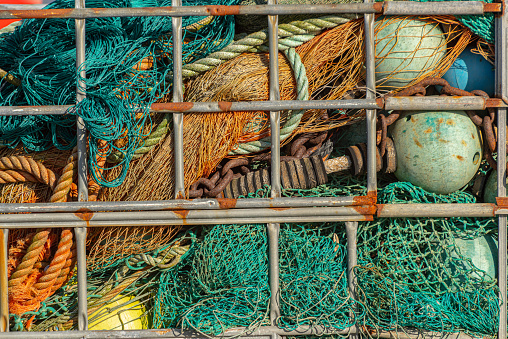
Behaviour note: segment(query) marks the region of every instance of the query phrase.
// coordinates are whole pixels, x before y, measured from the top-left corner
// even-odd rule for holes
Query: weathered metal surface
[[[491,217],[495,216],[496,210],[496,205],[487,203],[441,204],[425,204],[377,204],[377,217],[398,218],[421,217]]]

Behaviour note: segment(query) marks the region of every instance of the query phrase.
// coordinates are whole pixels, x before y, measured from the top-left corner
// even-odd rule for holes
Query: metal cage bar
[[[78,301],[78,330],[88,330],[87,300],[87,285],[86,262],[86,236],[87,228],[86,225],[74,228],[77,256]],[[78,201],[83,202],[88,201],[87,162],[87,131],[83,119],[77,115],[77,122],[78,180]],[[86,85],[84,79],[86,78],[85,59],[85,19],[75,19],[76,45],[76,68],[79,73],[79,77],[76,89],[76,100],[78,104],[86,98]],[[85,0],[75,0],[75,8],[85,8]]]
[[[476,1],[448,1],[436,3],[394,2],[375,3],[371,0],[353,4],[319,5],[277,5],[275,0],[269,0],[268,5],[250,6],[182,6],[181,0],[173,0],[174,7],[96,9],[84,8],[84,0],[76,0],[75,9],[27,10],[0,10],[0,19],[33,18],[76,18],[76,62],[81,78],[85,79],[85,19],[114,16],[172,16],[174,49],[173,103],[152,105],[150,112],[173,113],[175,135],[175,198],[184,198],[183,151],[183,112],[223,112],[226,105],[229,111],[270,110],[272,165],[272,199],[237,200],[234,207],[228,199],[215,199],[127,202],[87,202],[86,131],[82,119],[78,118],[78,171],[79,203],[21,205],[17,204],[0,204],[0,213],[35,213],[3,215],[0,224],[2,238],[0,244],[0,332],[8,331],[7,256],[8,228],[32,228],[35,222],[42,227],[75,227],[78,256],[78,331],[45,333],[45,337],[63,338],[140,337],[202,337],[194,332],[171,329],[166,330],[118,331],[87,331],[85,240],[87,226],[145,225],[236,223],[268,223],[270,286],[272,295],[270,303],[271,325],[248,331],[244,329],[226,331],[225,336],[251,335],[258,336],[299,335],[332,333],[341,334],[359,333],[356,327],[335,331],[328,328],[303,326],[293,331],[286,331],[275,326],[279,314],[278,236],[280,225],[273,222],[332,221],[346,221],[346,234],[348,242],[348,283],[350,294],[355,295],[354,272],[357,258],[356,247],[357,220],[372,220],[374,211],[368,210],[372,205],[361,197],[317,198],[280,198],[280,110],[287,109],[363,108],[367,110],[368,150],[368,193],[375,194],[377,187],[375,164],[375,126],[377,109],[404,110],[429,109],[444,110],[478,110],[493,106],[498,108],[499,141],[506,139],[506,112],[508,93],[507,41],[508,29],[507,15],[503,12],[504,3],[487,4]],[[489,12],[500,13],[496,19],[496,92],[498,99],[468,98],[414,98],[410,101],[403,98],[376,99],[374,69],[374,14],[397,15],[425,14],[430,15],[482,15]],[[182,16],[259,14],[268,16],[270,71],[270,100],[265,102],[203,103],[183,103],[182,58]],[[366,99],[322,101],[281,101],[278,86],[278,15],[308,13],[364,13],[367,86]],[[416,217],[443,216],[499,216],[499,284],[501,299],[499,337],[506,338],[506,287],[507,208],[490,204],[455,204],[436,209],[436,204],[416,204],[405,211],[397,205],[378,206],[377,217],[409,216]],[[43,106],[39,107],[0,107],[0,115],[65,114],[72,106]],[[506,145],[498,142],[498,197],[506,197]],[[3,333],[2,338],[37,338],[41,333]],[[91,208],[93,216],[86,221],[75,213],[77,208]],[[171,209],[187,209],[193,211],[185,220],[179,219]],[[84,98],[84,79],[76,87],[77,103]],[[433,332],[403,333],[400,338],[412,338],[422,334],[437,335]],[[457,333],[449,336],[457,338],[470,338],[469,334]],[[393,332],[380,332],[380,337],[393,337]],[[278,211],[272,207],[291,207],[286,211]],[[156,211],[148,216],[140,211]]]
[[[278,318],[280,317],[280,293],[279,270],[279,245],[280,223],[267,223],[269,275],[270,299],[269,308],[270,320],[271,326],[276,326]],[[278,15],[268,15],[269,63],[269,101],[280,100],[279,79],[278,42]],[[281,194],[280,163],[280,110],[270,111],[271,159],[271,198],[279,198]],[[268,0],[268,5],[272,6],[277,4],[277,0]]]

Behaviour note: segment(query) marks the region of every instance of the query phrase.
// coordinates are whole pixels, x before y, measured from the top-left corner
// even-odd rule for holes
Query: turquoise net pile
[[[172,84],[172,25],[170,17],[112,17],[86,20],[86,62],[83,66],[86,70],[86,99],[65,115],[13,116],[0,116],[0,143],[10,147],[21,145],[29,151],[41,151],[53,146],[63,150],[72,148],[76,144],[75,113],[82,117],[89,132],[89,161],[93,169],[92,174],[101,185],[111,187],[121,184],[129,167],[129,163],[135,150],[143,145],[143,138],[146,134],[145,126],[150,124],[149,108],[154,102],[170,92]],[[0,106],[49,105],[74,105],[76,101],[76,72],[75,23],[74,19],[53,19],[35,20],[27,20],[11,34],[0,40],[0,67],[22,81],[19,87],[0,79]],[[184,64],[200,58],[224,47],[232,40],[234,33],[234,18],[230,16],[216,17],[205,25],[184,30],[183,58]],[[171,6],[171,0],[87,0],[85,6],[110,8],[129,7]],[[118,164],[123,169],[118,177],[108,180],[98,170],[97,155],[107,156],[114,152],[121,152],[123,160]],[[237,0],[220,0],[206,1],[184,0],[182,5],[235,5]],[[57,0],[45,8],[74,8],[74,0]],[[183,27],[188,27],[204,19],[203,17],[183,17]],[[153,65],[148,69],[138,66],[143,59]],[[99,148],[99,140],[106,141],[107,147]],[[120,139],[124,140],[120,144],[113,142]]]
[[[380,330],[406,331],[411,328],[448,332],[463,331],[480,335],[493,335],[497,332],[498,304],[496,278],[476,266],[459,248],[457,239],[475,239],[487,236],[495,238],[497,225],[494,218],[425,218],[415,219],[381,218],[371,222],[360,222],[358,231],[357,302],[350,297],[347,286],[347,259],[345,229],[344,223],[282,224],[279,243],[280,271],[280,301],[281,315],[277,320],[277,325],[290,331],[301,325],[320,326],[340,330],[356,324],[373,336]],[[269,324],[269,305],[270,301],[267,234],[265,225],[219,225],[194,229],[196,237],[190,248],[175,267],[165,270],[153,267],[145,272],[146,262],[131,266],[125,277],[136,278],[121,295],[131,294],[144,304],[149,328],[178,328],[195,330],[208,335],[216,335],[228,329],[239,327],[255,328]],[[379,190],[379,203],[457,203],[474,202],[473,195],[463,191],[444,196],[428,193],[408,183],[392,181]],[[49,298],[37,313],[31,330],[43,330],[67,317],[71,318],[76,310],[76,286],[71,283],[56,295]],[[346,175],[330,177],[331,183],[309,190],[284,190],[284,196],[337,196],[347,194],[358,195],[365,191],[364,182]],[[118,279],[118,273],[129,262],[129,257],[89,274],[89,304],[104,297],[100,288],[115,280],[116,287],[126,279]],[[265,196],[270,191],[268,187],[258,191],[258,196]]]

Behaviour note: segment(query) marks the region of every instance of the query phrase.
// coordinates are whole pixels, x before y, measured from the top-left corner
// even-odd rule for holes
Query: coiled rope
[[[76,261],[76,251],[71,228],[66,228],[62,230],[56,253],[50,263],[40,276],[29,289],[20,287],[34,271],[34,266],[40,259],[40,255],[48,240],[51,230],[47,228],[37,230],[28,249],[21,262],[10,276],[8,284],[11,310],[12,313],[19,314],[29,310],[37,309],[42,301],[52,294],[66,282]],[[56,181],[56,175],[42,164],[31,159],[20,156],[16,156],[0,158],[0,173],[8,171],[28,174],[32,176],[32,181],[46,183],[52,188],[53,192],[50,202],[65,202],[70,191],[73,177],[76,173],[77,163],[77,150],[75,149],[63,171],[62,175]],[[30,298],[25,297],[26,292],[30,294]]]
[[[291,66],[296,79],[297,89],[297,100],[309,100],[309,84],[305,68],[300,57],[294,48],[290,48],[283,51]],[[238,147],[229,152],[230,155],[237,155],[248,154],[258,152],[270,147],[271,145],[271,137],[266,137],[259,140],[252,141],[238,145]],[[294,110],[290,112],[290,116],[280,131],[280,139],[281,141],[288,137],[296,128],[299,124],[303,115],[306,110]]]

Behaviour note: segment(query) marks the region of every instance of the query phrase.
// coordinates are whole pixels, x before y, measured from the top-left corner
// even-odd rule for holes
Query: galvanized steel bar
[[[375,72],[375,55],[374,46],[375,42],[374,29],[374,14],[364,14],[365,46],[365,56],[366,78],[366,99],[375,99],[376,95]],[[367,188],[368,194],[376,194],[377,192],[376,147],[376,124],[377,114],[375,109],[367,109],[366,112],[367,136]],[[364,3],[373,3],[375,0],[364,0]]]
[[[361,3],[331,4],[286,5],[224,6],[220,5],[198,6],[150,7],[126,8],[103,8],[69,9],[16,10],[0,10],[0,19],[59,18],[80,19],[110,17],[171,16],[175,17],[192,16],[256,15],[268,15],[315,14],[365,14],[384,13],[390,15],[408,15],[409,10],[416,15],[479,15],[489,12],[500,12],[499,6],[487,6],[478,1],[446,1],[435,3],[413,3],[405,0],[399,3],[386,2],[380,3]],[[418,8],[418,12],[410,7]]]
[[[496,29],[495,54],[495,60],[496,64],[495,73],[496,80],[495,87],[496,97],[501,98],[508,103],[508,15],[505,8],[503,14],[495,18]],[[507,338],[507,234],[507,215],[500,215],[498,221],[498,282],[500,298],[500,308],[498,338]],[[497,142],[498,151],[497,170],[498,175],[497,180],[498,197],[506,197],[506,142]],[[507,108],[498,108],[497,113],[498,141],[502,141],[506,140]],[[501,4],[506,5],[505,1],[503,0]]]
[[[377,204],[377,217],[401,218],[412,217],[416,218],[421,217],[495,217],[496,208],[494,204],[481,203],[469,204],[453,203],[455,204],[442,204],[436,203],[428,204],[423,203],[419,204]]]
[[[86,225],[75,229],[77,257],[78,319],[78,330],[88,330],[87,304],[86,255]],[[87,159],[87,131],[83,120],[78,114],[77,119],[77,144],[78,158],[77,162],[78,170],[78,201],[83,202],[88,200]],[[76,99],[78,104],[86,98],[85,87],[86,85],[84,80],[86,76],[85,61],[85,38],[85,20],[75,20],[76,48],[76,67],[79,77],[76,88]],[[80,9],[85,7],[85,0],[75,0],[75,8]]]
[[[210,338],[200,333],[175,329],[154,329],[150,330],[130,330],[100,331],[66,331],[44,332],[44,338],[67,339],[101,339],[108,338],[112,339],[151,338]],[[266,336],[277,334],[283,336],[318,336],[330,334],[339,335],[345,335],[357,333],[355,328],[347,328],[343,330],[335,330],[329,327],[317,326],[303,326],[291,331],[286,331],[280,328],[272,326],[264,326],[254,330],[242,328],[228,330],[220,337],[235,337],[244,338]],[[415,339],[428,338],[465,339],[476,339],[479,337],[460,332],[452,333],[446,332],[420,331],[406,328],[404,332],[390,331],[380,331],[375,333],[372,337],[379,338]],[[2,339],[37,339],[41,338],[41,332],[11,332],[2,334]]]
[[[168,210],[197,209],[227,209],[266,208],[276,208],[307,207],[311,206],[320,207],[332,207],[358,205],[366,204],[364,197],[346,196],[342,197],[283,197],[275,199],[268,198],[248,199],[205,199],[183,200],[136,201],[128,201],[74,202],[62,203],[0,204],[0,213],[24,213],[37,212],[41,213],[54,212],[79,212],[85,210],[90,212],[109,211],[145,211]]]
[[[434,110],[438,111],[447,110],[485,110],[487,105],[484,98],[474,96],[468,97],[429,96],[423,97],[390,97],[385,99],[384,109],[387,110]]]
[[[356,282],[354,269],[357,265],[357,240],[358,222],[346,222],[347,251],[348,264],[347,269],[347,274],[349,294],[350,298],[357,300],[356,289]],[[350,335],[350,338],[358,338],[358,334],[357,333]],[[353,319],[357,319],[355,315],[357,309],[355,306],[355,312],[351,315]],[[354,331],[358,333],[358,330]]]
[[[283,223],[334,222],[357,221],[373,221],[372,215],[359,215],[343,216],[339,214],[321,216],[310,213],[304,216],[289,216],[279,215],[258,217],[260,216],[246,217],[218,217],[214,219],[205,219],[183,218],[179,220],[174,218],[168,219],[127,220],[123,219],[109,221],[87,222],[86,220],[65,222],[60,221],[54,222],[50,221],[37,223],[41,227],[53,228],[76,227],[80,227],[84,226],[93,227],[136,226],[153,226],[176,225],[205,225],[228,224],[252,224]],[[16,228],[33,228],[34,224],[26,222],[16,223]],[[4,224],[0,222],[0,228],[11,228],[14,226],[9,223]],[[314,213],[321,213],[318,209]]]
[[[63,338],[67,339],[88,338],[178,338],[209,338],[208,336],[192,331],[176,329],[155,329],[151,330],[128,330],[100,331],[68,331],[44,332],[44,338]],[[286,336],[313,335],[331,334],[344,335],[351,333],[354,329],[335,330],[329,327],[317,326],[303,326],[291,331],[286,331],[280,328],[272,326],[265,326],[255,329],[240,328],[227,330],[220,337],[250,337],[269,336],[276,334]],[[11,332],[8,334],[2,335],[2,339],[17,338],[30,339],[34,338],[41,339],[41,333],[33,332]]]
[[[207,102],[159,103],[153,104],[150,110],[151,113],[198,113],[246,111],[267,111],[313,109],[375,109],[398,110],[422,110],[426,109],[447,110],[483,110],[489,107],[507,107],[500,98],[484,99],[480,97],[433,97],[429,99],[425,97],[391,97],[383,99],[325,100],[315,100],[301,101],[295,100],[235,102]],[[29,115],[60,115],[65,114],[74,106],[68,105],[60,106],[0,106],[0,116]]]
[[[176,199],[181,199],[185,197],[184,174],[183,132],[183,113],[175,113],[173,116],[173,126],[174,146],[173,148],[175,168],[174,166],[175,180],[175,186],[174,190]],[[172,24],[173,52],[173,102],[178,103],[183,101],[183,89],[182,66],[182,46],[183,42],[182,25],[182,17],[172,17]],[[172,0],[172,4],[175,6],[182,6],[182,0]]]
[[[280,298],[279,275],[279,251],[278,247],[280,228],[280,224],[274,223],[270,219],[271,223],[267,223],[268,245],[269,273],[270,299],[270,322],[272,326],[277,326],[277,320],[280,316]],[[278,41],[278,15],[268,15],[269,63],[269,101],[280,101],[279,80]],[[270,114],[271,150],[271,198],[279,198],[281,194],[280,164],[280,111],[273,109]],[[267,5],[272,6],[277,4],[277,0],[268,0]]]
[[[464,1],[459,3],[457,2],[448,2],[446,3],[440,2],[440,7],[435,5],[439,3],[431,2],[417,2],[410,6],[408,6],[407,2],[400,2],[388,1],[383,3],[383,15],[419,15],[423,14],[428,15],[441,15],[445,13],[451,15],[465,15],[469,14],[476,15],[484,15],[484,4],[480,2],[474,2]]]
[[[320,109],[362,109],[373,108],[371,109],[383,108],[382,101],[358,99],[356,100],[311,100],[307,101],[289,100],[280,101],[276,100],[272,101],[229,102],[197,102],[193,103],[189,102],[177,103],[155,103],[151,106],[150,113],[172,113],[176,112],[197,113],[203,113],[233,111],[274,111],[281,110]],[[64,115],[74,106],[68,105],[60,106],[0,106],[0,116],[23,115]]]
[[[8,291],[8,245],[9,229],[3,229],[0,233],[0,332],[9,332],[9,314]]]
[[[127,220],[144,222],[148,220],[161,219],[171,220],[192,219],[235,218],[247,217],[308,216],[316,215],[318,212],[323,216],[350,216],[373,215],[375,212],[375,206],[344,206],[340,207],[311,207],[287,208],[231,209],[205,210],[182,210],[152,211],[146,214],[144,211],[110,212],[92,212],[84,211],[73,213],[43,213],[21,214],[6,214],[1,216],[0,225],[6,225],[27,222],[37,223],[42,222],[58,222],[87,221],[92,225],[97,225],[93,222],[108,221],[116,221]]]

